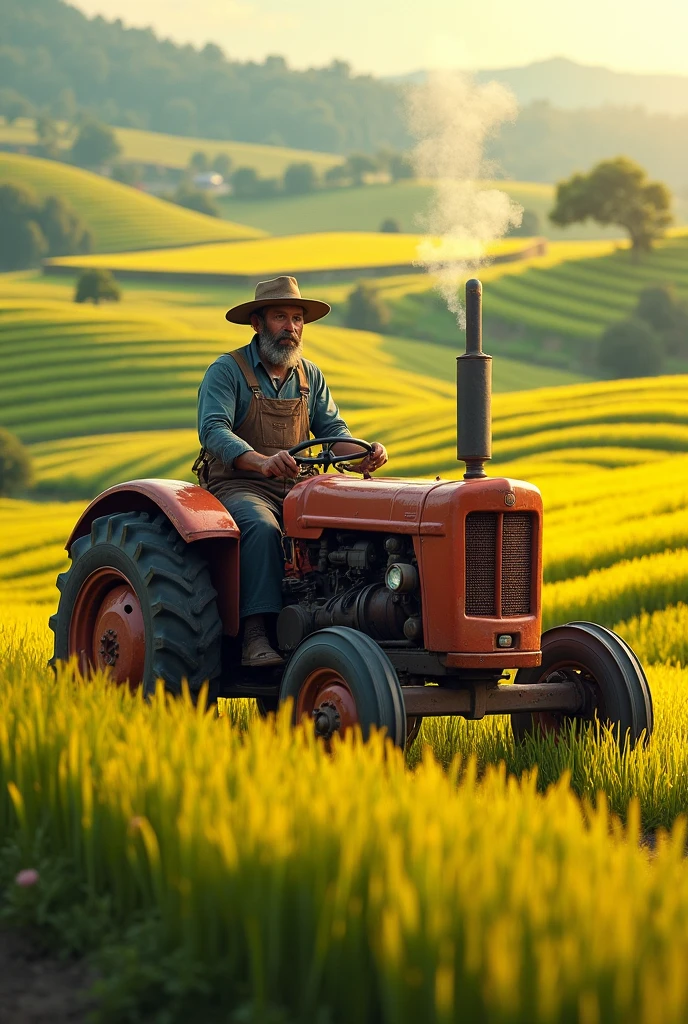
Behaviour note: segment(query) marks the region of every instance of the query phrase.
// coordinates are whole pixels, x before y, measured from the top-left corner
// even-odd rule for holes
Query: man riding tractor
[[[289,449],[313,437],[351,437],[318,366],[302,357],[302,326],[327,316],[331,307],[323,301],[302,298],[296,279],[284,276],[257,284],[254,300],[236,305],[225,314],[229,322],[251,326],[255,334],[247,346],[220,356],[208,369],[198,391],[198,429],[202,450],[194,466],[202,486],[215,495],[231,514],[241,532],[240,557],[240,615],[243,625],[242,665],[250,667],[267,667],[281,664],[283,659],[270,643],[267,617],[281,612],[284,563],[282,544],[282,502],[301,472]],[[359,471],[369,474],[388,462],[385,447],[375,442],[370,452],[358,464]],[[333,454],[361,459],[361,446],[343,440],[332,447]]]

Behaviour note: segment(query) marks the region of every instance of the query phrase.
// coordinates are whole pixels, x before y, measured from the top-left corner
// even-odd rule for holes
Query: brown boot
[[[249,667],[270,667],[282,665],[284,660],[271,646],[268,640],[264,626],[256,624],[248,624],[245,626],[242,650],[242,666]]]

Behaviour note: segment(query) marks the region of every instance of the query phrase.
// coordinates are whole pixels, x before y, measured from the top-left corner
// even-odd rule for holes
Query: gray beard
[[[262,329],[258,334],[258,347],[261,360],[269,365],[290,368],[296,367],[301,359],[303,345],[301,339],[297,345],[283,346],[277,339],[280,333],[274,335],[266,329]]]

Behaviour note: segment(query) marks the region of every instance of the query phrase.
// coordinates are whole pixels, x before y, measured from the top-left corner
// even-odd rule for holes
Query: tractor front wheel
[[[280,693],[280,702],[293,699],[295,724],[306,718],[314,721],[316,734],[328,742],[336,731],[342,734],[358,726],[366,739],[372,728],[385,729],[392,742],[401,748],[405,747],[407,726],[403,695],[395,669],[384,651],[367,635],[348,627],[330,627],[312,634],[303,641],[292,656],[284,673]]]
[[[542,637],[542,663],[540,667],[519,670],[515,681],[520,684],[569,681],[576,684],[585,700],[584,712],[574,717],[549,712],[537,713],[521,712],[510,715],[515,742],[523,742],[526,737],[551,733],[556,735],[571,721],[593,721],[596,717],[602,725],[612,726],[620,743],[629,742],[632,747],[642,738],[647,743],[653,728],[653,710],[650,690],[640,662],[628,644],[611,630],[590,622],[573,622],[547,630]]]
[[[192,693],[197,693],[204,682],[219,676],[222,628],[206,561],[194,547],[185,543],[162,513],[154,516],[138,511],[100,517],[93,522],[90,533],[77,539],[71,547],[71,568],[56,579],[60,595],[58,609],[49,622],[55,636],[54,656],[50,664],[76,657],[83,676],[106,669],[114,683],[153,692],[157,678],[163,680],[168,691],[179,694],[183,678],[187,680]]]

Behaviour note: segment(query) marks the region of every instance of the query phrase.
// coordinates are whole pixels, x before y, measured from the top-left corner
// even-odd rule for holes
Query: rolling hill
[[[286,147],[176,135],[133,128],[113,127],[121,149],[120,159],[124,161],[177,169],[185,169],[193,152],[204,151],[211,159],[221,153],[230,157],[234,167],[246,166],[253,167],[263,177],[281,176],[289,164],[308,160],[320,173],[341,161],[341,157],[328,153],[291,149]],[[18,147],[36,145],[38,141],[33,119],[19,118],[12,125],[0,124],[0,143]],[[64,123],[57,122],[60,129],[64,131],[69,127]],[[63,142],[63,149],[68,145],[66,136]]]
[[[214,218],[180,207],[119,183],[67,164],[30,157],[0,152],[0,182],[15,182],[30,185],[41,197],[51,194],[66,197],[93,232],[95,251],[106,252],[154,247],[186,245],[194,243],[258,238],[264,233],[259,229]]]

